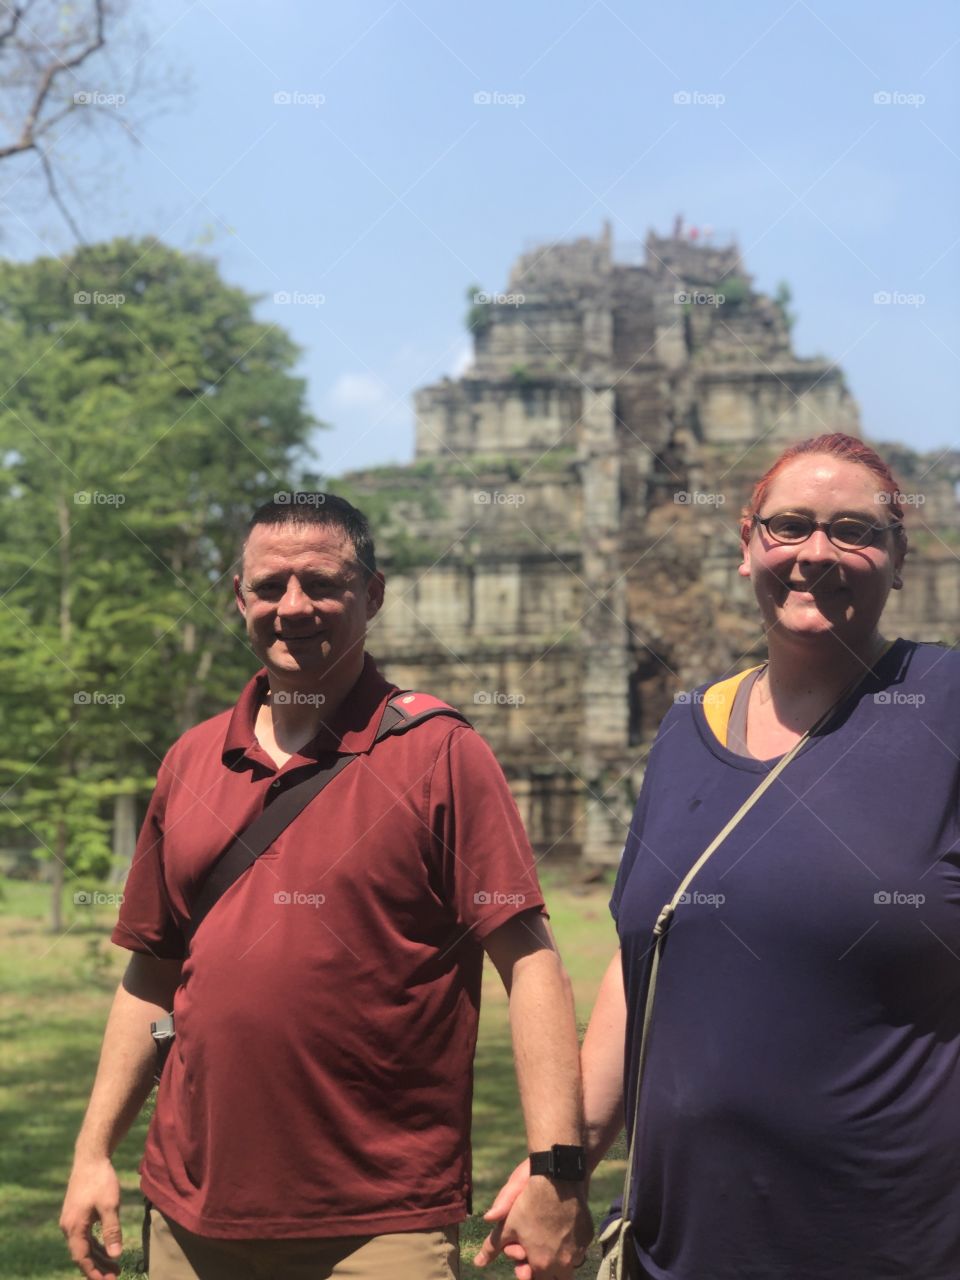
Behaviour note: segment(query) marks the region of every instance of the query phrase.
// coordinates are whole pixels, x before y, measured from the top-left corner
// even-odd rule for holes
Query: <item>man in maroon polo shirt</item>
[[[517,1274],[567,1280],[592,1234],[583,1181],[578,1180],[581,1116],[577,1040],[570,988],[545,921],[531,851],[504,777],[483,740],[460,719],[440,714],[375,742],[386,704],[396,693],[364,651],[367,624],[380,609],[385,591],[365,517],[341,498],[316,494],[265,504],[251,521],[234,590],[252,648],[264,664],[232,708],[185,733],[165,756],[139,840],[113,941],[133,952],[112,1009],[60,1221],[73,1257],[89,1280],[116,1274],[120,1255],[119,1188],[110,1158],[150,1092],[154,1056],[149,1023],[175,1010],[176,1041],[163,1075],[140,1171],[148,1207],[152,1280],[246,1280],[267,1276],[407,1280],[460,1275],[456,1228],[470,1207],[470,1109],[483,951],[489,953],[507,988],[527,1137],[544,1175],[531,1177],[497,1240],[526,1263]],[[215,857],[283,790],[344,753],[356,756],[215,905],[188,947],[192,906]]]

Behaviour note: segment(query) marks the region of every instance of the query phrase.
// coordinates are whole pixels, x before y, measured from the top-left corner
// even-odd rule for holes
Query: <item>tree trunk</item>
[[[113,857],[112,881],[116,883],[124,882],[130,867],[135,849],[137,836],[136,815],[136,798],[133,794],[125,793],[115,796],[114,803],[112,851]]]
[[[71,568],[71,534],[70,512],[63,494],[58,492],[56,505],[59,531],[60,591],[59,611],[60,615],[60,635],[64,659],[69,663],[72,635],[72,602],[73,592]]]
[[[60,934],[63,930],[63,891],[65,875],[66,835],[64,824],[60,823],[58,830],[58,834],[52,868],[53,872],[52,879],[50,910],[50,929],[52,933]]]
[[[205,685],[214,660],[213,643],[212,639],[202,652],[184,694],[180,720],[180,732],[182,733],[197,724],[200,718],[199,710],[201,699],[205,691]]]
[[[57,520],[60,532],[59,547],[60,579],[59,617],[61,651],[62,659],[68,667],[71,658],[72,626],[71,530],[70,513],[64,494],[59,492],[56,501]],[[50,921],[51,931],[59,934],[63,929],[63,891],[68,852],[66,825],[62,818],[58,824],[53,864],[53,876]],[[72,749],[68,738],[63,765],[65,771],[72,776]]]

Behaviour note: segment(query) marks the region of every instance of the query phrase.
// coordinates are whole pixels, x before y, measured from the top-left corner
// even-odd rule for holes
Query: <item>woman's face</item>
[[[874,637],[889,591],[899,586],[904,551],[892,531],[885,534],[875,545],[846,550],[831,543],[824,530],[815,530],[805,542],[791,545],[777,544],[762,526],[755,525],[742,545],[743,560],[738,572],[752,581],[768,639],[804,641],[833,635],[854,652],[864,652]],[[855,515],[880,526],[894,519],[889,502],[882,501],[879,479],[868,467],[825,454],[801,456],[785,466],[772,482],[758,514],[763,517],[785,512],[801,513],[824,523],[840,515]]]

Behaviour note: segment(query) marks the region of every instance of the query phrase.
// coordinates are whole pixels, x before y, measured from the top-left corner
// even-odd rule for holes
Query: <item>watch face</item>
[[[556,1176],[563,1180],[579,1180],[583,1178],[585,1171],[585,1164],[582,1150],[578,1148],[568,1148],[557,1149],[555,1162]]]
[[[555,1144],[550,1150],[531,1154],[530,1158],[531,1172],[565,1181],[583,1181],[586,1176],[586,1164],[584,1149],[578,1146]]]

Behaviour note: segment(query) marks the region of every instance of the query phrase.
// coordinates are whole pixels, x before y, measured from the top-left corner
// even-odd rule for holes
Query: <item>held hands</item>
[[[88,1280],[109,1280],[119,1274],[122,1245],[119,1217],[120,1191],[119,1182],[109,1157],[94,1160],[76,1161],[71,1174],[59,1222],[73,1260]],[[96,1220],[102,1224],[103,1244],[94,1238],[92,1228]]]
[[[501,1251],[513,1262],[517,1280],[572,1280],[574,1269],[582,1263],[593,1233],[593,1225],[588,1206],[585,1184],[555,1181],[543,1176],[530,1177],[528,1160],[523,1160],[513,1172],[483,1218],[495,1225],[473,1260],[476,1266],[484,1267]]]

